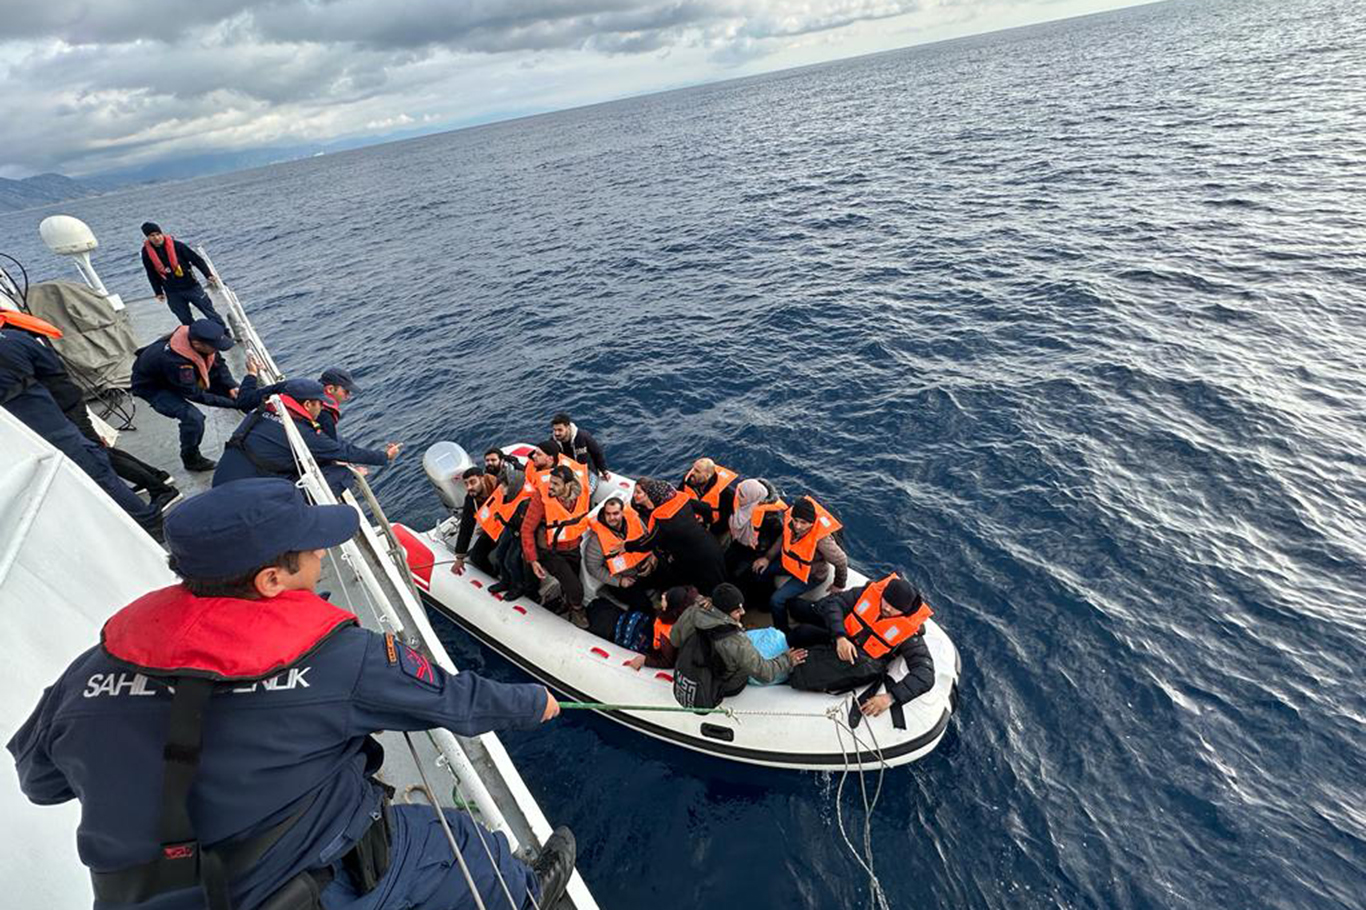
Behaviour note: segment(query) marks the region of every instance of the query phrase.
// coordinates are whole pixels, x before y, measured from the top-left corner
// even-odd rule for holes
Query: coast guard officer
[[[188,471],[211,471],[217,464],[200,453],[205,427],[205,417],[193,404],[236,409],[237,385],[226,363],[218,354],[232,348],[234,343],[220,324],[210,319],[200,319],[187,326],[183,326],[138,351],[132,370],[131,391],[149,403],[156,412],[180,422],[180,458]]]
[[[166,518],[166,541],[179,584],[146,593],[107,620],[99,643],[79,656],[44,693],[32,715],[9,743],[27,798],[44,806],[80,799],[77,851],[92,875],[96,907],[168,910],[329,910],[416,907],[471,908],[476,905],[432,807],[388,804],[388,788],[374,778],[384,756],[373,732],[444,727],[469,737],[494,729],[530,729],[557,716],[559,705],[540,684],[503,684],[466,673],[451,675],[393,637],[360,629],[355,616],[314,594],[324,551],[356,534],[359,514],[349,506],[308,506],[289,480],[255,479],[224,486],[187,500]],[[444,811],[485,906],[505,907],[504,881],[516,907],[554,904],[573,870],[573,834],[559,828],[531,869],[512,856],[503,835],[477,830],[466,814],[452,809]]]
[[[352,474],[342,463],[366,465],[382,465],[396,457],[403,446],[398,443],[388,443],[384,450],[368,449],[331,438],[324,433],[318,420],[326,394],[321,383],[310,379],[292,379],[275,386],[286,411],[317,461],[334,492],[340,494],[351,480]],[[228,441],[213,479],[214,487],[247,477],[278,476],[297,478],[298,474],[283,424],[272,403],[266,400],[244,419]]]

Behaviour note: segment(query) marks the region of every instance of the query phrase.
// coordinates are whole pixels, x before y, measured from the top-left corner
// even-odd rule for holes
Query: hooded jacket
[[[777,657],[769,659],[762,657],[743,630],[741,623],[717,609],[708,601],[701,601],[686,610],[674,625],[669,634],[670,642],[678,649],[697,631],[717,628],[729,624],[741,630],[741,634],[729,635],[714,642],[714,654],[724,669],[720,674],[722,692],[732,693],[742,689],[750,677],[764,683],[771,683],[792,670],[791,654],[785,652]]]

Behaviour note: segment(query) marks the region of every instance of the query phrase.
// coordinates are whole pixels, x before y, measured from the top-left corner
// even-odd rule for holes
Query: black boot
[[[159,512],[163,512],[170,506],[176,502],[181,498],[181,493],[175,486],[166,486],[152,493],[150,500],[150,506]]]
[[[213,470],[216,466],[216,461],[206,458],[196,449],[182,454],[182,462],[185,468],[190,471],[199,472]]]
[[[542,848],[538,857],[531,867],[540,887],[540,896],[537,902],[542,908],[552,908],[563,895],[573,871],[576,858],[576,844],[574,836],[568,827],[557,827]]]
[[[508,585],[501,581],[498,581],[488,586],[487,590],[491,594],[499,594],[508,590]]]

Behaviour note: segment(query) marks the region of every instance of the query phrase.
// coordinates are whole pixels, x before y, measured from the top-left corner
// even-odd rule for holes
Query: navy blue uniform
[[[190,311],[191,303],[206,317],[224,325],[224,320],[216,311],[203,288],[193,276],[192,267],[197,268],[207,277],[211,272],[206,262],[191,248],[180,241],[171,239],[183,274],[177,277],[169,268],[165,277],[154,267],[144,245],[141,255],[141,260],[154,293],[158,296],[165,295],[167,305],[182,324],[189,325],[194,321]],[[165,267],[170,265],[163,246],[158,249],[158,255]]]
[[[148,402],[156,412],[180,422],[180,445],[182,458],[198,451],[204,435],[205,417],[193,404],[236,409],[239,404],[228,395],[237,385],[223,357],[219,355],[209,373],[210,384],[208,389],[200,388],[196,367],[191,361],[169,347],[169,334],[139,351],[132,370],[131,391]]]
[[[219,684],[205,713],[202,757],[188,801],[197,838],[207,846],[258,834],[302,811],[280,841],[231,885],[234,906],[249,910],[302,870],[336,864],[369,826],[382,794],[367,773],[367,736],[376,731],[444,727],[463,735],[538,725],[548,697],[541,686],[501,684],[466,673],[451,676],[416,653],[375,633],[349,626],[330,636],[314,651],[267,681],[243,685]],[[128,670],[97,647],[79,656],[44,694],[35,712],[9,743],[26,797],[44,806],[80,798],[82,814],[76,842],[82,862],[95,871],[112,871],[139,864],[158,851],[160,791],[170,696],[163,681]],[[433,907],[449,910],[474,906],[433,811],[413,805],[392,812],[392,866],[373,892],[360,898],[348,876],[340,872],[323,897],[328,908]],[[471,822],[462,813],[446,812],[487,907],[504,907],[507,901]],[[519,908],[534,885],[532,873],[510,855],[504,837],[483,833]],[[205,899],[198,887],[161,894],[140,910],[201,910]],[[96,910],[113,910],[124,905],[96,902]]]
[[[224,449],[213,478],[213,486],[253,477],[283,476],[297,478],[298,474],[281,419],[278,415],[267,411],[263,406],[243,420]],[[389,461],[385,451],[365,448],[329,437],[316,425],[295,417],[295,424],[334,491],[339,494],[351,480],[351,472],[338,462],[371,465],[384,465]]]
[[[56,354],[27,331],[0,328],[0,403],[18,419],[61,451],[81,468],[132,517],[145,524],[155,521],[156,512],[117,477],[106,453],[101,445],[83,436],[78,427],[67,418],[45,384],[68,380],[65,366]]]

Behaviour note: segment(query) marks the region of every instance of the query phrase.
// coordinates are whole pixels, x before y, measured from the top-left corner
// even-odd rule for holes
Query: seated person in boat
[[[870,696],[862,704],[863,714],[877,716],[895,705],[902,705],[929,691],[935,683],[934,663],[923,633],[924,623],[933,613],[913,584],[893,574],[854,590],[829,595],[814,604],[795,600],[790,611],[794,624],[787,638],[795,645],[809,646],[809,659],[788,681],[795,688],[817,691],[847,691],[886,677],[888,665],[898,656],[904,657],[907,670],[901,679],[886,681],[887,692]]]
[[[771,594],[769,601],[774,627],[786,632],[789,627],[787,612],[790,604],[804,594],[820,587],[829,579],[833,566],[833,582],[826,593],[839,593],[847,584],[848,556],[832,536],[843,526],[836,518],[810,496],[802,496],[784,515],[781,538],[773,543],[765,554],[753,563],[752,571],[770,577],[786,573],[790,578]]]
[[[678,651],[675,668],[675,697],[686,707],[714,707],[721,699],[739,694],[751,677],[761,682],[773,682],[804,662],[808,652],[797,647],[770,659],[763,658],[743,629],[742,618],[745,613],[742,594],[735,586],[724,583],[717,587],[710,598],[701,598],[685,611],[669,632],[670,641]],[[691,697],[683,697],[679,691],[691,693]]]
[[[654,552],[657,557],[668,559],[668,565],[658,568],[660,585],[692,584],[706,596],[724,581],[724,558],[719,542],[694,518],[693,501],[666,482],[642,477],[637,481],[632,501],[645,523],[646,533],[642,538],[626,541],[617,551],[607,554]]]
[[[461,575],[467,560],[489,576],[497,574],[490,556],[507,523],[503,513],[507,506],[500,495],[494,503],[495,494],[501,488],[497,478],[488,474],[480,467],[470,466],[461,475],[467,493],[461,511],[455,547],[455,559],[451,571]],[[481,532],[470,547],[477,524]],[[484,521],[479,521],[481,510]]]
[[[556,444],[552,439],[541,443],[531,451],[524,469],[524,475],[526,482],[543,491],[552,468],[562,464],[572,471],[586,491],[590,489],[590,476],[587,466],[561,454],[557,454]]]
[[[323,433],[317,417],[322,408],[323,386],[315,380],[296,379],[285,382],[279,395],[285,414],[278,414],[272,401],[264,402],[244,419],[227,442],[213,478],[213,486],[253,477],[285,477],[296,480],[299,475],[283,422],[286,417],[291,420],[316,460],[333,491],[339,495],[353,478],[346,464],[381,465],[396,458],[401,448],[400,443],[390,443],[382,450],[368,449],[333,439]]]
[[[623,546],[627,540],[639,538],[647,532],[636,510],[615,497],[608,497],[602,504],[596,516],[590,519],[591,534],[585,534],[582,557],[588,574],[601,585],[599,592],[632,609],[649,611],[651,607],[646,585],[642,582],[655,568],[658,560],[649,552],[608,554]]]
[[[496,478],[499,483],[503,483],[505,476],[519,480],[523,479],[524,473],[523,465],[517,458],[505,454],[500,448],[495,447],[487,450],[484,454],[484,472]],[[511,486],[510,479],[507,484]]]
[[[631,649],[642,652],[626,664],[636,670],[644,666],[665,669],[674,667],[677,651],[668,635],[684,612],[699,602],[700,596],[696,588],[691,586],[678,586],[669,589],[654,607],[654,612],[649,627],[650,634],[638,645]]]
[[[580,543],[589,526],[590,497],[586,485],[568,465],[558,465],[549,471],[545,485],[531,496],[521,531],[523,556],[537,579],[542,581],[552,574],[560,585],[561,593],[571,621],[581,628],[587,628],[588,622],[583,606],[584,592],[580,576],[581,566]]]
[[[702,521],[715,536],[723,539],[729,530],[729,521],[734,511],[739,475],[729,469],[719,466],[710,458],[703,457],[697,459],[684,477],[679,490],[695,501],[694,508]]]
[[[731,540],[724,553],[726,577],[743,591],[747,602],[764,603],[772,592],[771,580],[756,576],[753,570],[754,562],[765,555],[773,544],[781,539],[784,515],[788,507],[768,480],[746,479],[736,485],[734,511],[727,522]]]
[[[595,491],[599,481],[609,479],[610,473],[602,447],[591,434],[577,426],[567,413],[562,412],[555,415],[551,420],[552,438],[555,447],[551,454],[556,455],[564,455],[586,466],[589,472],[590,492]]]
[[[496,541],[489,559],[498,569],[499,580],[488,588],[489,593],[502,595],[504,600],[513,601],[538,588],[538,583],[524,559],[521,541],[521,530],[531,500],[536,494],[535,488],[525,482],[523,474],[514,462],[509,465],[514,469],[499,471],[498,484],[492,499],[477,511],[475,517],[484,533]]]

